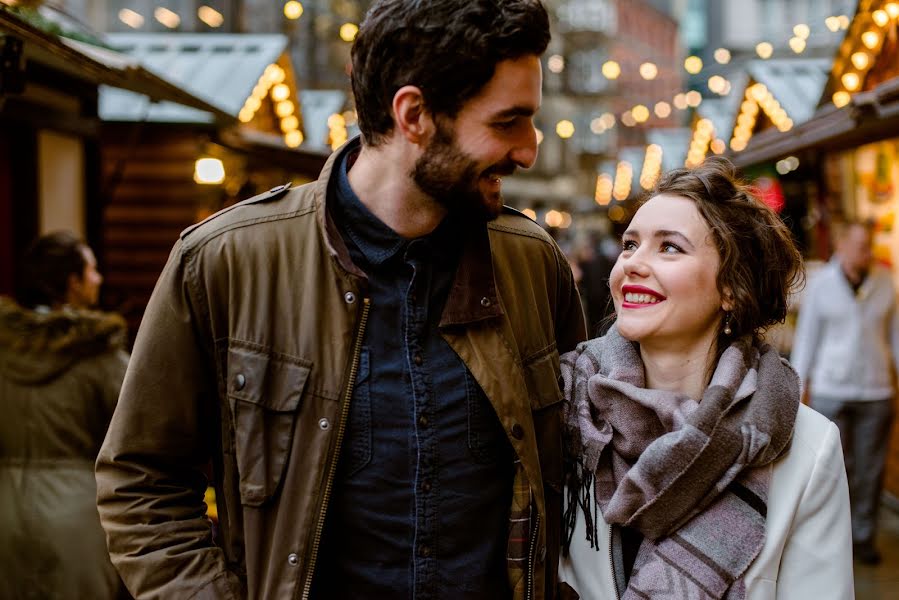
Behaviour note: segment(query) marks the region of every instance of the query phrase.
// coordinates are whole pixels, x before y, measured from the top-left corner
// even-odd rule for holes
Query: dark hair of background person
[[[491,79],[499,62],[531,55],[541,56],[547,47],[550,39],[549,18],[540,0],[382,0],[374,3],[365,17],[351,51],[352,63],[351,80],[359,126],[365,143],[370,146],[380,145],[393,129],[392,105],[395,94],[402,86],[413,85],[421,89],[425,107],[431,114],[454,118],[467,100],[475,96]]]
[[[804,275],[802,258],[788,227],[772,209],[756,198],[747,184],[738,179],[735,166],[725,157],[712,156],[693,169],[675,169],[664,174],[647,198],[663,194],[681,196],[693,200],[710,229],[720,257],[716,286],[724,298],[729,290],[732,297],[731,335],[724,335],[724,318],[719,325],[716,353],[719,357],[731,340],[752,333],[757,339],[765,329],[784,320],[787,314],[789,296],[804,284]]]
[[[51,306],[64,302],[66,298],[70,275],[75,274],[79,279],[83,276],[86,263],[83,251],[86,246],[77,236],[70,232],[62,231],[48,234],[37,239],[27,250],[20,267],[19,285],[16,294],[17,301],[24,307],[32,308],[42,305]]]

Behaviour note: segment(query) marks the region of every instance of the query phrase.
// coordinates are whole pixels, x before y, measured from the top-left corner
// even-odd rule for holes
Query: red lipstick
[[[647,287],[636,285],[626,285],[621,287],[622,293],[622,308],[633,309],[645,308],[657,304],[630,303],[624,300],[627,294],[641,294],[650,296],[654,298],[659,302],[666,300],[665,296]]]

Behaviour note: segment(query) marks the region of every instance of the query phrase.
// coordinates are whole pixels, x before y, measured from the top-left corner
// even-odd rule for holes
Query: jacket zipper
[[[533,590],[535,586],[534,552],[539,534],[540,518],[540,514],[538,513],[536,518],[534,531],[529,548],[528,557],[528,587],[526,596],[527,600],[531,599]]]
[[[613,544],[612,542],[613,538],[612,525],[608,524],[608,531],[609,550],[608,554],[610,567],[612,575],[612,586],[614,590],[616,600],[620,600],[620,596],[617,584],[617,577],[615,571],[613,557]]]
[[[370,299],[366,297],[363,301],[363,311],[353,349],[353,358],[349,380],[344,396],[333,459],[329,471],[320,512],[319,513],[313,540],[312,551],[306,572],[306,580],[303,587],[302,600],[308,600],[310,594],[325,517],[337,467],[352,395],[358,370],[363,338],[370,308]]]

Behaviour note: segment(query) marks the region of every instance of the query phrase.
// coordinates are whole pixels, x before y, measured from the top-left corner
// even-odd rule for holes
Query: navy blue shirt
[[[441,336],[437,327],[461,255],[464,225],[448,217],[431,234],[411,241],[401,237],[366,209],[349,185],[345,157],[339,165],[331,209],[353,261],[367,276],[370,311],[336,479],[334,483],[320,549],[314,589],[315,597],[356,598],[414,598],[493,599],[509,597],[505,560],[513,471],[513,452],[494,409],[461,359]]]

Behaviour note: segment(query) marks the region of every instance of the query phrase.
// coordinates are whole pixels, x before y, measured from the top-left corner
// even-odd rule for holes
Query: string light
[[[700,105],[702,101],[702,97],[700,93],[696,90],[692,90],[687,92],[685,96],[686,100],[688,106],[696,108]]]
[[[642,78],[646,80],[652,80],[656,78],[658,74],[658,68],[654,63],[650,62],[645,62],[640,65],[639,71]]]
[[[671,112],[672,112],[671,105],[666,102],[662,101],[657,103],[654,107],[654,111],[657,117],[664,119],[670,116]]]
[[[621,70],[620,65],[616,61],[610,60],[605,62],[602,66],[602,73],[607,79],[611,80],[615,80],[620,76]]]
[[[285,17],[291,20],[297,20],[302,16],[304,9],[301,3],[295,0],[291,0],[285,3],[283,10]]]
[[[847,72],[842,75],[841,81],[846,89],[851,92],[859,89],[861,83],[860,78],[858,74],[854,72]]]
[[[684,68],[688,73],[693,75],[697,74],[701,71],[703,67],[703,63],[701,59],[697,56],[693,55],[686,58],[684,64]]]
[[[789,40],[789,45],[792,50],[797,54],[801,53],[805,50],[806,46],[806,40],[800,37],[794,37]]]
[[[564,58],[560,55],[556,54],[549,57],[547,61],[547,68],[552,72],[558,74],[562,72],[565,67],[565,63]]]
[[[617,166],[615,179],[613,187],[613,196],[616,200],[621,201],[626,200],[629,196],[631,191],[633,176],[633,167],[628,161],[620,161]]]
[[[886,26],[890,19],[890,17],[886,11],[881,9],[877,9],[872,14],[872,19],[878,26],[882,27]]]
[[[221,13],[209,6],[204,5],[198,8],[198,18],[208,26],[214,28],[220,27],[224,22],[224,18]]]
[[[142,15],[130,9],[125,9],[119,10],[118,19],[128,26],[134,29],[138,29],[143,26],[145,21]]]
[[[899,3],[891,2],[886,4],[884,8],[889,16],[890,18],[894,19],[899,18]]]
[[[563,139],[567,139],[571,138],[574,134],[576,130],[574,124],[569,120],[562,120],[557,123],[556,128],[556,132],[559,137]]]
[[[164,7],[157,7],[154,11],[154,16],[156,20],[166,27],[172,29],[177,28],[180,24],[181,20],[178,14]]]
[[[718,63],[723,65],[729,63],[731,59],[731,54],[729,50],[725,48],[717,48],[714,53],[714,58]]]
[[[606,206],[611,202],[613,190],[613,180],[612,176],[606,173],[601,173],[597,178],[595,194],[595,202],[601,206]]]
[[[810,27],[806,24],[801,23],[794,26],[793,31],[795,36],[805,40],[809,37],[810,33]]]
[[[649,109],[644,105],[640,104],[635,106],[631,111],[632,116],[637,123],[644,123],[649,119],[650,113]]]
[[[861,37],[863,44],[868,48],[872,50],[876,48],[880,40],[880,37],[878,33],[872,30],[870,30],[863,33]]]
[[[660,145],[654,144],[650,144],[646,150],[643,166],[641,170],[640,183],[641,187],[645,190],[651,190],[655,185],[660,174],[661,163],[663,151]]]
[[[859,70],[863,70],[867,68],[870,62],[870,58],[869,54],[863,51],[859,51],[852,54],[850,59],[853,65]]]
[[[352,23],[345,23],[340,27],[339,34],[341,39],[346,42],[350,42],[354,41],[359,29],[357,25]]]
[[[837,108],[841,108],[846,105],[850,102],[851,98],[850,94],[844,90],[841,90],[834,93],[832,97],[832,101]]]
[[[758,56],[764,60],[768,59],[772,56],[773,52],[773,47],[771,43],[767,42],[762,42],[757,44],[755,49]]]
[[[825,19],[825,24],[828,29],[832,32],[837,32],[840,28],[840,21],[839,17],[835,16],[830,16]]]

